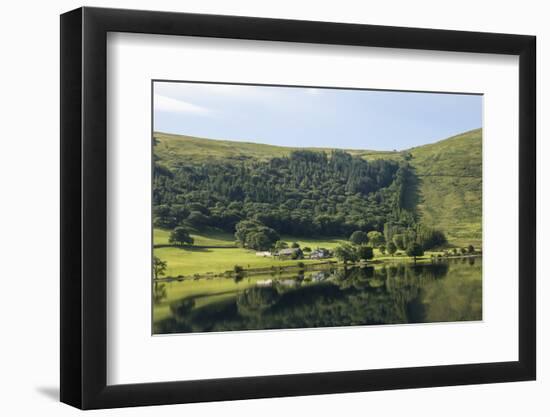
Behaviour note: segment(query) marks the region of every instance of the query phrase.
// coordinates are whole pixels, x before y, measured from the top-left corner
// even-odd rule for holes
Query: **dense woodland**
[[[428,229],[418,224],[416,213],[416,176],[405,156],[402,161],[384,160],[368,161],[339,150],[329,152],[302,150],[293,152],[287,157],[275,157],[267,161],[249,160],[236,163],[222,160],[196,163],[185,161],[170,169],[162,165],[162,161],[155,161],[153,187],[154,223],[156,227],[171,229],[182,226],[199,231],[214,228],[235,234],[242,245],[264,250],[282,234],[297,236],[348,236],[355,231],[378,231],[383,233],[386,241],[395,241],[398,247],[407,247],[408,242],[420,240],[425,248],[443,243],[445,238],[442,233]],[[246,235],[249,231],[255,235],[247,241]]]

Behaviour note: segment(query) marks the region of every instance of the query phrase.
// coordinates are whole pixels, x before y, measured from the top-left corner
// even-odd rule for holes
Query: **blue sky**
[[[432,142],[482,126],[482,95],[424,93],[360,90],[229,85],[199,83],[154,82],[154,131],[218,139],[252,142],[286,146],[342,148],[347,149],[400,150]]]

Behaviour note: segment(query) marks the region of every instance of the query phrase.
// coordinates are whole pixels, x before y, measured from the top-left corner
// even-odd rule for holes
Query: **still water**
[[[325,327],[342,326],[467,321],[482,320],[482,258],[463,258],[435,262],[427,264],[395,264],[360,267],[327,269],[319,271],[303,271],[285,275],[264,275],[235,278],[217,278],[153,283],[153,330],[155,334]]]

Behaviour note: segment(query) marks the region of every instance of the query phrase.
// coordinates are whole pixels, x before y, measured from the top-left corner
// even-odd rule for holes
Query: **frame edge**
[[[60,239],[61,243],[60,254],[60,401],[78,408],[82,408],[82,349],[81,330],[82,304],[80,295],[82,290],[81,221],[81,198],[82,194],[81,177],[81,157],[82,153],[81,138],[82,114],[82,40],[82,9],[76,9],[60,16],[60,190]]]

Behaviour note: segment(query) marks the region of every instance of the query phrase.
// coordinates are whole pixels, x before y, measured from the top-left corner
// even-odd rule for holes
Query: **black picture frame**
[[[61,362],[61,401],[79,408],[88,409],[336,393],[534,380],[536,376],[536,134],[535,128],[536,86],[536,38],[532,36],[273,19],[147,11],[93,8],[84,7],[61,15]],[[328,44],[517,55],[519,59],[519,308],[519,361],[504,362],[264,376],[107,386],[107,271],[107,122],[106,99],[107,92],[106,49],[107,32],[120,32]]]

